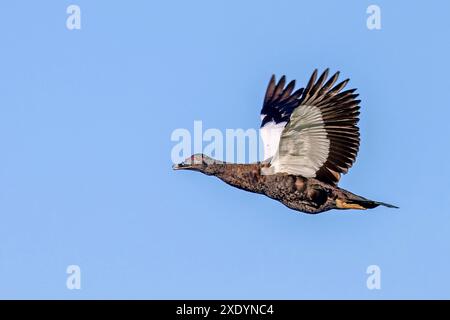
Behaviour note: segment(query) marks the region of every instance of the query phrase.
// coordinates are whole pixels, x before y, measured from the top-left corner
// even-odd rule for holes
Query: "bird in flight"
[[[360,111],[358,96],[355,89],[343,90],[350,79],[337,83],[339,72],[328,78],[329,68],[318,77],[317,69],[313,72],[306,86],[295,91],[295,79],[287,84],[284,76],[277,82],[274,75],[270,80],[265,96],[261,113],[261,125],[260,132],[264,147],[264,160],[256,163],[246,164],[225,163],[202,154],[194,154],[181,163],[172,166],[176,170],[192,170],[217,177],[232,186],[248,191],[265,195],[284,204],[291,209],[311,214],[315,214],[334,209],[371,209],[380,205],[392,208],[398,207],[382,202],[370,200],[352,193],[337,186],[342,174],[345,174],[355,161],[359,148],[360,141],[358,124]]]

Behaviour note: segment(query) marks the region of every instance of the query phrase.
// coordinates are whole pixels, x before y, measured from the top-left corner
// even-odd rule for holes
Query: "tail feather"
[[[384,202],[374,201],[352,193],[343,189],[339,189],[340,194],[336,200],[336,204],[337,208],[342,209],[358,209],[362,210],[367,209],[371,209],[380,206],[384,206],[390,208],[398,208],[397,206],[390,204]]]
[[[350,203],[352,203],[357,204],[367,209],[371,209],[379,206],[380,205],[390,208],[398,208],[396,209],[400,208],[394,205],[382,202],[365,199],[352,199],[345,202]]]

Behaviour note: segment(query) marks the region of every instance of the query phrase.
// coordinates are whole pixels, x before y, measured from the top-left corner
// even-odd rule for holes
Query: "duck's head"
[[[214,164],[221,163],[220,161],[214,159],[203,154],[195,154],[185,159],[183,162],[173,165],[173,170],[192,170],[201,172],[207,174],[214,174]]]

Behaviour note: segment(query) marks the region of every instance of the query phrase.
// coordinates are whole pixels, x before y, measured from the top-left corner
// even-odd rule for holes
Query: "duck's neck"
[[[222,180],[228,184],[241,189],[248,191],[260,193],[262,192],[260,167],[260,163],[248,164],[236,164],[222,163],[220,164],[213,164],[208,169],[212,170],[207,174],[213,175],[217,177]]]

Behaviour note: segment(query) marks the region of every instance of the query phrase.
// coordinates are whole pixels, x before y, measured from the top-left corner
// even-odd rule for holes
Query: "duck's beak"
[[[191,167],[191,166],[186,164],[183,162],[182,162],[178,164],[175,164],[172,166],[173,170],[178,170],[187,169]]]

